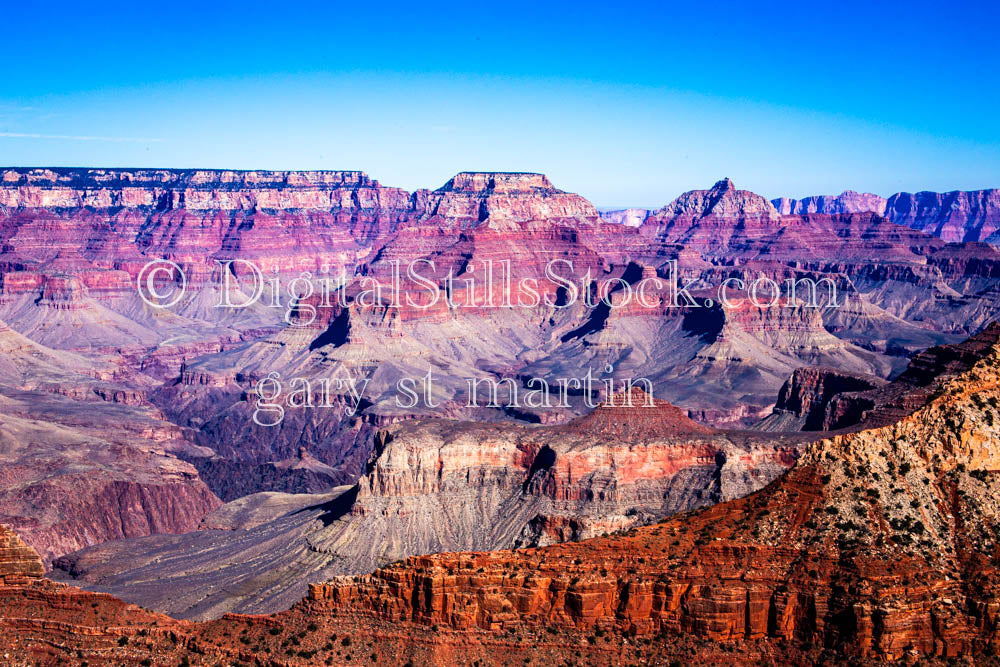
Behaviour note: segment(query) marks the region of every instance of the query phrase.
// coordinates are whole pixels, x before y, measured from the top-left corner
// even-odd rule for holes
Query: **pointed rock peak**
[[[638,386],[633,386],[626,392],[620,392],[609,397],[589,414],[570,422],[571,427],[583,428],[589,433],[600,433],[622,437],[649,438],[679,436],[703,436],[715,433],[715,429],[691,420],[686,411],[660,399],[656,399]]]
[[[44,568],[37,552],[25,544],[16,533],[0,525],[0,584],[6,583],[10,584],[23,583],[26,579],[42,577],[44,573]]]
[[[527,172],[460,172],[436,192],[497,193],[518,193],[559,192],[544,174]]]
[[[763,197],[750,191],[738,190],[729,178],[718,181],[710,190],[695,190],[684,193],[673,202],[657,212],[657,217],[689,217],[698,218],[710,216],[739,218],[754,217],[778,218],[780,215],[772,203]]]

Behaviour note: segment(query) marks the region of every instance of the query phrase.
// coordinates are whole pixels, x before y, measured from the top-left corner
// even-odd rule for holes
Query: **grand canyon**
[[[361,172],[275,170],[0,168],[0,652],[7,664],[442,664],[809,664],[846,661],[988,660],[1000,646],[996,573],[1000,519],[1000,190],[833,195],[769,200],[724,178],[656,208],[602,209],[535,172],[461,172],[431,190],[390,187]]]

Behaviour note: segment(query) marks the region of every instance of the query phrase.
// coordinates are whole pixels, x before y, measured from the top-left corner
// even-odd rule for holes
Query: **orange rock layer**
[[[144,612],[122,612],[114,628],[104,619],[80,620],[88,599],[96,610],[120,602],[41,581],[0,587],[5,652],[53,664],[61,651],[96,655],[95,637],[126,636],[122,663],[152,654],[158,659],[187,655],[204,664],[236,660],[276,664],[344,664],[366,659],[378,664],[546,664],[581,661],[588,664],[626,664],[679,659],[688,664],[743,664],[762,661],[809,663],[855,658],[889,660],[921,656],[982,658],[1000,648],[1000,555],[997,528],[1000,523],[1000,360],[995,351],[957,378],[944,382],[932,402],[895,424],[831,437],[809,445],[795,469],[758,493],[704,510],[675,515],[658,524],[586,541],[525,550],[414,557],[364,576],[342,577],[311,587],[307,598],[286,612],[270,616],[230,616],[205,624],[177,623],[139,633]]]

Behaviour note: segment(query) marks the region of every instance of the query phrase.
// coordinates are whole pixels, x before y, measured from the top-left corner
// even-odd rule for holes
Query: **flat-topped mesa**
[[[0,171],[0,182],[4,187],[19,186],[33,186],[42,187],[65,186],[79,189],[108,188],[134,186],[180,186],[188,188],[237,188],[270,186],[307,188],[311,187],[376,186],[377,182],[362,171],[346,170],[293,171],[263,170],[184,169],[139,169],[10,168]]]
[[[398,188],[385,188],[362,171],[292,171],[181,169],[106,169],[39,168],[0,170],[0,205],[16,208],[139,208],[204,210],[305,209],[384,208],[405,209],[411,206],[409,193]]]
[[[18,535],[4,526],[0,524],[0,584],[5,585],[26,584],[28,580],[40,577],[44,574],[44,568],[37,552],[33,549],[25,545]]]
[[[801,215],[818,213],[825,214],[845,214],[871,212],[881,215],[885,215],[887,199],[878,195],[870,193],[861,193],[851,190],[846,190],[839,195],[833,196],[820,195],[796,199],[784,197],[770,201],[782,215]]]
[[[486,222],[489,228],[510,229],[512,224],[533,221],[585,221],[593,223],[601,221],[596,207],[581,196],[556,189],[545,175],[536,173],[480,172],[461,172],[451,179],[443,186],[431,192],[422,191],[415,194],[417,208],[423,208],[425,218],[435,218],[453,225],[472,227]]]
[[[451,179],[435,192],[465,192],[522,193],[535,194],[539,191],[544,191],[563,194],[563,191],[556,189],[544,174],[528,172],[461,172]]]
[[[677,218],[702,218],[707,217],[740,218],[752,217],[767,218],[778,218],[780,214],[768,200],[762,196],[747,190],[738,190],[729,178],[718,181],[710,190],[696,190],[685,192],[671,203],[654,213],[651,217],[664,219]]]

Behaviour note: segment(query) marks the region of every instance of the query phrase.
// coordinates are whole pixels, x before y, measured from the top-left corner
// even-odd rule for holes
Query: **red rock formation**
[[[15,533],[0,525],[0,585],[10,585],[27,583],[29,579],[42,576],[45,571],[36,551],[26,546],[20,538]]]
[[[837,364],[850,371],[887,374],[900,365],[899,354],[939,339],[930,327],[950,330],[975,329],[990,312],[1000,261],[989,247],[953,247],[870,214],[780,216],[768,202],[723,180],[710,190],[687,193],[648,219],[641,230],[602,222],[586,199],[557,189],[540,174],[461,173],[437,190],[411,194],[381,185],[359,172],[244,172],[224,171],[13,169],[0,178],[0,303],[15,330],[50,346],[120,356],[125,365],[161,380],[181,375],[179,384],[155,392],[148,380],[85,392],[125,403],[153,400],[176,422],[198,429],[198,445],[214,448],[230,461],[204,456],[198,467],[239,481],[227,493],[273,488],[302,490],[316,479],[281,487],[272,463],[294,456],[303,437],[317,459],[338,470],[337,483],[354,480],[367,456],[365,427],[420,415],[393,410],[393,381],[432,360],[449,394],[440,414],[467,418],[565,420],[582,411],[578,404],[560,414],[463,411],[462,378],[485,368],[506,375],[565,375],[609,367],[655,378],[655,393],[728,425],[753,419],[793,368],[804,363]],[[306,331],[283,331],[255,346],[234,347],[280,321],[273,311],[221,315],[208,297],[175,313],[154,313],[135,298],[134,279],[146,258],[173,257],[201,284],[219,277],[214,260],[236,257],[255,260],[286,278],[302,270],[344,266],[379,280],[391,275],[390,261],[423,258],[477,280],[475,287],[459,287],[455,296],[479,303],[502,283],[483,277],[482,260],[511,259],[514,278],[539,276],[553,255],[575,262],[574,278],[633,282],[639,277],[664,277],[664,262],[678,257],[687,272],[716,285],[723,277],[829,276],[858,299],[862,316],[830,326],[833,315],[742,307],[720,317],[717,309],[701,319],[689,309],[670,310],[661,291],[655,307],[540,309],[529,312],[450,308],[442,302],[429,309],[352,304],[327,311]],[[379,394],[359,419],[289,417],[288,429],[264,434],[246,419],[250,384],[271,370],[302,372],[348,371],[377,377]],[[558,299],[559,289],[549,282],[540,295]],[[242,477],[236,467],[244,463],[255,469]],[[895,328],[906,327],[908,336],[901,344]]]
[[[709,190],[695,190],[683,194],[670,204],[650,214],[639,228],[648,237],[664,242],[691,245],[701,252],[709,252],[732,243],[734,235],[754,235],[756,228],[773,227],[781,217],[773,205],[764,198],[749,191],[737,190],[729,178],[718,182]]]
[[[1000,189],[989,189],[969,192],[955,191],[945,193],[923,192],[894,194],[887,202],[885,215],[894,222],[932,234],[950,242],[995,241],[1000,227]]]
[[[339,574],[363,572],[410,555],[461,549],[481,550],[543,544],[585,538],[655,521],[667,514],[741,495],[763,486],[794,464],[801,438],[753,434],[720,433],[690,420],[677,408],[633,388],[630,407],[620,394],[588,415],[559,425],[533,427],[511,424],[478,424],[440,419],[389,425],[376,435],[373,455],[357,485],[320,504],[260,525],[249,536],[199,532],[168,539],[158,538],[100,545],[61,558],[54,566],[72,575],[73,579],[185,618],[209,618],[227,611],[260,613],[284,608],[304,593],[304,582]],[[256,566],[289,573],[266,581],[256,578]],[[295,459],[295,468],[325,467],[306,456]],[[259,544],[269,545],[265,555],[259,551]],[[195,563],[186,556],[199,553]],[[246,595],[231,595],[238,588]]]
[[[859,193],[852,190],[847,190],[836,196],[816,196],[799,199],[782,198],[771,200],[776,209],[783,215],[798,215],[818,213],[827,214],[843,214],[872,212],[881,216],[885,215],[887,200],[883,197],[870,193]]]
[[[359,189],[378,190],[378,184],[361,171],[257,171],[146,169],[142,170],[41,168],[36,169],[10,169],[0,172],[0,205],[16,208],[126,208],[149,207],[164,209],[182,208],[219,210],[244,209],[340,208],[354,200],[363,208],[374,208],[378,201],[377,192],[354,192]]]
[[[479,172],[462,172],[450,180],[442,187],[426,195],[426,203],[422,216],[465,227],[485,223],[493,228],[533,220],[556,220],[578,218],[597,219],[599,214],[592,204],[579,196],[556,189],[544,174],[526,173]]]
[[[934,347],[920,352],[911,359],[908,367],[891,384],[871,376],[851,375],[834,369],[812,367],[797,369],[783,386],[772,414],[755,427],[764,430],[834,430],[858,426],[880,426],[894,422],[918,409],[939,392],[943,383],[968,370],[990,353],[1000,340],[1000,324],[995,322],[961,343]]]
[[[839,409],[828,412],[828,407],[834,397],[841,398],[843,394],[851,392],[864,392],[881,386],[886,382],[876,377],[846,373],[832,368],[815,367],[807,367],[796,370],[781,388],[773,413],[763,426],[770,430],[830,430],[858,423],[865,414],[860,408],[856,411],[845,409],[843,401],[838,402]]]
[[[189,465],[166,453],[165,448],[184,444],[181,429],[160,419],[142,400],[138,406],[127,405],[129,401],[107,402],[97,399],[93,394],[69,397],[55,393],[18,392],[0,399],[0,437],[3,441],[3,464],[0,468],[0,521],[16,529],[48,562],[60,555],[103,541],[161,533],[183,532],[195,529],[203,516],[221,504]]]
[[[385,188],[361,172],[269,172],[265,171],[13,169],[0,173],[0,206],[5,206],[0,236],[9,271],[33,270],[50,277],[57,268],[50,264],[52,252],[61,248],[80,253],[72,274],[79,276],[83,268],[126,271],[125,280],[119,280],[119,291],[134,289],[136,274],[150,257],[162,257],[179,262],[195,284],[209,280],[216,273],[215,257],[257,261],[267,273],[273,269],[295,274],[302,270],[336,272],[337,267],[352,265],[371,243],[414,212],[414,204],[408,192],[394,188]]]
[[[654,398],[638,387],[631,387],[627,393],[620,393],[609,397],[597,409],[567,425],[566,429],[592,436],[604,436],[635,441],[662,438],[705,436],[715,433],[715,429],[691,420],[684,411],[666,402]]]
[[[55,662],[60,650],[79,650],[84,657],[100,654],[115,636],[129,636],[121,645],[139,656],[177,657],[193,653],[207,661],[264,659],[277,653],[289,664],[344,663],[366,656],[374,662],[521,664],[525,657],[551,664],[575,658],[595,665],[675,659],[744,665],[766,659],[783,663],[841,662],[848,659],[894,660],[921,656],[982,659],[1000,647],[996,614],[999,579],[996,561],[1000,457],[994,444],[1000,432],[1000,352],[994,348],[970,369],[943,384],[938,397],[897,423],[813,442],[792,472],[755,494],[611,536],[536,549],[414,557],[364,576],[344,577],[311,586],[308,598],[288,611],[268,617],[230,615],[206,624],[170,623],[138,633],[143,621],[158,621],[107,597],[41,582],[0,586],[2,649],[17,658]]]
[[[973,654],[1000,644],[993,618],[996,578],[994,535],[987,528],[1000,514],[993,495],[1000,458],[991,443],[997,432],[996,405],[1000,405],[1000,361],[992,354],[945,387],[943,396],[899,423],[815,443],[793,472],[755,495],[614,537],[539,549],[490,554],[453,554],[416,558],[363,577],[344,578],[312,587],[303,614],[370,619],[370,623],[438,624],[471,642],[478,632],[518,632],[541,625],[580,630],[596,629],[641,636],[689,635],[735,644],[738,654],[746,642],[763,639],[797,641],[807,653],[827,645],[841,654],[897,659],[911,653],[950,657]]]

